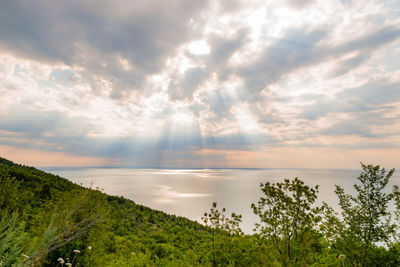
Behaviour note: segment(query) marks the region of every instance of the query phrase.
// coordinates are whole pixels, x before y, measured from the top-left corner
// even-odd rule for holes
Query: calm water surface
[[[334,208],[338,208],[336,195],[334,193],[335,184],[343,186],[347,192],[354,192],[352,187],[361,170],[281,169],[143,169],[113,168],[41,168],[44,170],[68,179],[75,183],[87,186],[102,188],[105,193],[125,197],[143,205],[169,213],[189,218],[200,222],[204,212],[209,210],[213,201],[217,202],[220,208],[225,207],[228,213],[235,212],[243,215],[242,229],[247,233],[251,233],[257,218],[252,212],[250,203],[256,203],[262,194],[259,188],[260,183],[267,181],[276,182],[281,181],[285,178],[291,178],[298,177],[304,180],[308,185],[320,185],[319,194],[319,202],[325,201]],[[395,173],[390,184],[400,184],[400,173]]]

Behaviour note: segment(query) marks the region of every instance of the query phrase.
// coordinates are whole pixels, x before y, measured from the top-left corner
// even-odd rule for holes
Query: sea
[[[75,183],[86,187],[97,188],[110,195],[122,196],[142,205],[171,214],[185,217],[200,222],[204,213],[210,210],[213,202],[217,202],[217,209],[225,208],[228,216],[233,212],[242,215],[241,229],[248,234],[253,233],[254,226],[260,219],[252,213],[251,203],[257,203],[262,195],[260,184],[267,181],[274,182],[282,182],[285,178],[292,179],[297,177],[303,180],[307,185],[314,186],[319,185],[318,204],[325,202],[339,212],[338,199],[334,192],[336,184],[342,186],[347,193],[355,194],[354,184],[356,183],[361,170],[315,169],[157,169],[119,168],[46,167],[41,169],[65,178]],[[400,173],[394,173],[386,189],[389,192],[394,184],[400,185]]]

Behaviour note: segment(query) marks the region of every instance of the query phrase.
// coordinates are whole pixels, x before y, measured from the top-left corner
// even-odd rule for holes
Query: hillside
[[[340,201],[342,220],[328,205],[316,206],[318,187],[310,187],[297,178],[276,183],[267,182],[259,187],[265,195],[258,203],[252,205],[253,212],[261,218],[256,235],[244,235],[239,228],[241,215],[225,216],[224,209],[219,210],[216,203],[204,216],[205,226],[191,220],[148,208],[121,197],[107,195],[97,189],[88,189],[62,178],[31,167],[16,164],[0,157],[0,266],[63,266],[69,263],[73,266],[400,266],[399,224],[400,220],[400,188],[394,187],[391,194],[385,194],[383,190],[394,170],[387,171],[377,166],[362,164],[363,171],[358,178],[357,197],[349,195],[339,186],[335,191]],[[396,210],[388,210],[389,203]]]
[[[166,266],[203,266],[211,264],[210,244],[212,229],[185,218],[167,214],[135,203],[122,197],[110,196],[94,189],[87,189],[73,183],[61,177],[50,174],[34,168],[16,164],[0,157],[0,208],[3,226],[8,216],[9,222],[13,220],[13,230],[20,238],[13,240],[16,252],[10,253],[10,257],[20,253],[33,257],[27,261],[35,260],[37,266],[53,266],[57,264],[57,260],[61,257],[67,262],[67,257],[71,262],[75,255],[74,265],[78,263],[82,266],[151,266],[155,265]],[[4,247],[0,252],[3,262],[7,261]],[[78,254],[74,255],[73,250],[80,250]],[[242,257],[240,261],[245,262],[247,257]],[[18,255],[20,262],[24,258]],[[0,239],[3,247],[5,241]],[[10,264],[17,261],[9,260]],[[61,236],[57,241],[55,236]],[[67,241],[78,236],[73,241]]]

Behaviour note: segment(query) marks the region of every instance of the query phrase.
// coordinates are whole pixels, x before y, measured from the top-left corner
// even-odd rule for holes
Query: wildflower
[[[25,259],[29,259],[30,257],[29,256],[25,254],[21,254]]]
[[[72,266],[72,264],[71,263],[67,263],[64,265],[68,266]]]
[[[65,262],[61,257],[60,258],[59,257],[57,261],[61,263],[62,264],[66,263]]]
[[[75,253],[80,253],[80,251],[76,249],[72,251]]]
[[[88,250],[91,250],[93,248],[90,246],[88,246]]]
[[[343,267],[345,266],[345,261],[346,255],[342,254],[341,253],[338,257],[342,262]]]

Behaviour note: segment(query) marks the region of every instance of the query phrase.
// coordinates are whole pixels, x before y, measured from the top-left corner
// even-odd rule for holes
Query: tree
[[[394,238],[396,243],[400,245],[400,239],[399,241],[400,233],[400,187],[397,185],[396,184],[393,188],[393,196],[395,207],[396,208],[394,214],[395,214],[395,218],[394,218],[397,222],[398,223],[396,229],[395,229],[397,232]]]
[[[321,220],[322,207],[312,207],[317,198],[318,186],[310,187],[304,184],[304,182],[296,177],[294,180],[285,179],[283,183],[273,183],[267,182],[259,186],[264,194],[260,199],[257,204],[252,204],[253,212],[260,217],[261,222],[256,224],[256,229],[258,229],[260,235],[272,243],[279,256],[280,262],[285,266],[293,265],[307,261],[307,256],[311,256],[310,251],[318,248],[319,235],[316,229],[318,224]]]
[[[215,244],[216,234],[217,231],[221,231],[221,234],[227,234],[228,236],[227,245],[228,243],[228,252],[231,257],[231,250],[232,236],[238,235],[242,235],[243,233],[239,226],[242,216],[234,213],[231,214],[231,218],[225,216],[226,211],[223,207],[221,212],[217,208],[217,203],[213,202],[209,213],[205,212],[202,218],[204,223],[212,228],[212,239],[213,261],[213,266],[217,266],[216,258],[215,254],[216,254]]]
[[[357,179],[361,183],[353,185],[358,195],[354,196],[345,193],[343,188],[337,185],[335,192],[339,199],[339,204],[341,208],[344,226],[344,230],[342,234],[341,246],[352,259],[357,266],[368,266],[372,264],[373,255],[377,242],[384,242],[388,243],[394,230],[394,225],[391,224],[391,216],[387,206],[393,197],[393,194],[387,193],[384,190],[394,172],[394,168],[387,172],[384,168],[381,169],[379,165],[365,165],[361,162],[362,172]]]

